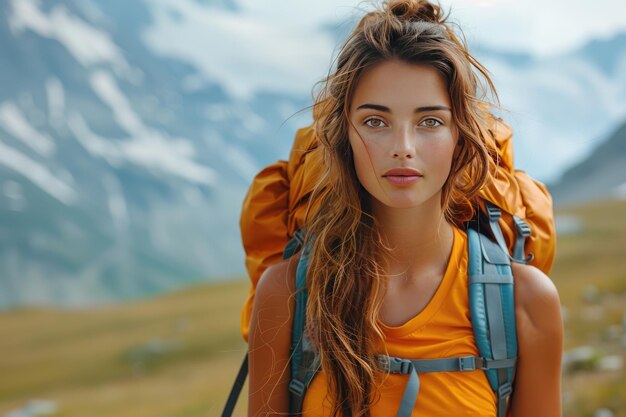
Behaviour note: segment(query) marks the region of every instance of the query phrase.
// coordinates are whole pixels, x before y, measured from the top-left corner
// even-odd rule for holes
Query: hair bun
[[[441,5],[432,3],[427,0],[390,0],[385,2],[386,8],[389,14],[401,20],[416,21],[425,21],[437,24],[442,23],[446,20],[443,15]]]

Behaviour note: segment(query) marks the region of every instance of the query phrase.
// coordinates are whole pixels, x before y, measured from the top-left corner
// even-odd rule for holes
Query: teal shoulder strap
[[[295,415],[301,413],[305,393],[309,385],[319,368],[319,356],[315,354],[313,347],[305,331],[307,298],[306,277],[310,252],[310,243],[304,245],[298,264],[296,272],[296,284],[294,316],[292,326],[291,353],[291,380],[289,385],[290,401],[290,414]],[[294,237],[294,239],[300,239],[300,245],[296,245],[293,254],[297,250],[297,246],[303,245],[303,241],[299,230]]]
[[[485,370],[488,380],[498,399],[498,417],[504,417],[506,413],[507,403],[512,391],[512,383],[517,355],[517,341],[514,300],[514,282],[510,264],[509,254],[504,252],[499,245],[471,227],[467,229],[468,239],[469,287],[470,309],[473,330],[480,356],[488,360],[512,360],[511,366],[503,368]]]
[[[534,254],[530,253],[528,257],[525,257],[525,243],[527,239],[531,234],[530,226],[522,219],[513,214],[512,217],[516,230],[516,238],[513,251],[513,256],[510,255],[501,229],[498,222],[502,214],[501,209],[489,201],[484,200],[487,213],[488,225],[498,245],[507,258],[517,263],[527,264],[534,259]],[[480,212],[477,214],[480,216]]]
[[[485,371],[489,382],[497,397],[497,417],[506,417],[507,403],[512,391],[512,380],[517,358],[517,345],[513,291],[513,279],[508,253],[504,253],[500,246],[472,228],[468,228],[469,300],[472,324],[479,356],[456,357],[418,360],[384,356],[378,356],[381,369],[390,373],[410,375],[407,382],[396,417],[410,417],[419,393],[420,383],[419,374],[431,372],[447,372],[452,371],[461,372],[481,369]]]
[[[418,374],[423,372],[470,371],[481,369],[485,371],[491,387],[497,395],[498,417],[505,417],[509,398],[512,392],[512,381],[517,360],[517,342],[512,271],[510,265],[511,256],[498,245],[470,226],[467,230],[468,242],[469,299],[472,326],[480,356],[473,356],[420,360],[378,356],[381,370],[392,373],[408,374],[409,378],[397,415],[401,417],[410,416],[418,395],[420,383]],[[290,415],[300,414],[306,389],[319,369],[319,358],[314,352],[304,330],[307,298],[306,279],[310,247],[304,246],[296,271],[295,310],[292,331],[291,350]],[[284,259],[290,258],[303,245],[302,232],[298,231],[285,250]],[[245,359],[233,389],[242,387],[247,366]],[[230,416],[235,399],[230,398],[222,416]]]
[[[296,275],[296,303],[292,330],[291,351],[291,382],[289,387],[290,393],[290,410],[301,408],[306,388],[314,375],[314,371],[305,372],[310,368],[315,369],[311,364],[317,364],[317,358],[311,358],[312,351],[307,337],[303,338],[307,297],[306,290],[306,270],[308,263],[309,248],[305,248],[299,262]],[[248,354],[246,353],[222,413],[220,417],[231,417],[248,373]],[[302,246],[304,242],[304,232],[299,228],[287,244],[283,253],[283,259],[287,259],[294,255]],[[304,373],[300,368],[307,367]]]

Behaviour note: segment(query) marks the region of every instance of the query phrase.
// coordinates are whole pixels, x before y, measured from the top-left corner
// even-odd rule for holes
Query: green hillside
[[[0,313],[0,416],[25,407],[32,400],[49,400],[55,405],[48,415],[63,417],[135,417],[218,416],[223,405],[246,348],[239,332],[239,312],[248,292],[248,282],[195,287],[165,296],[122,305],[75,311],[31,309]],[[579,221],[582,228],[579,233],[561,235],[558,240],[557,257],[552,276],[559,289],[564,310],[566,334],[566,353],[585,345],[593,354],[570,365],[563,371],[564,415],[570,417],[591,417],[598,408],[611,408],[615,416],[626,417],[626,376],[623,369],[612,369],[607,365],[623,362],[626,350],[626,202],[608,202],[585,207],[563,210],[558,214]],[[236,416],[245,416],[245,398],[241,398]]]
[[[26,310],[0,314],[0,415],[25,406],[30,399],[53,400],[57,407],[56,416],[128,417],[157,416],[213,416],[219,414],[233,377],[245,352],[246,346],[239,333],[239,312],[247,294],[248,285],[245,281],[229,284],[197,287],[162,297],[126,305],[78,311]],[[245,406],[238,415],[244,416]]]

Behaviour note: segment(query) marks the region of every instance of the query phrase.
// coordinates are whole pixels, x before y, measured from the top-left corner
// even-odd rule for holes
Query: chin
[[[429,195],[425,195],[422,193],[418,195],[407,195],[406,193],[403,195],[380,196],[381,198],[374,196],[373,198],[380,204],[390,208],[403,209],[415,208],[426,205],[430,206],[436,202],[439,203],[441,199],[440,193],[436,193]]]
[[[406,198],[402,199],[391,199],[387,198],[383,200],[378,200],[379,203],[387,207],[392,208],[401,209],[405,209],[417,207],[425,202],[421,200],[409,199]]]
[[[375,192],[371,192],[368,188],[364,187],[368,194],[371,202],[376,205],[383,206],[387,208],[404,209],[416,208],[423,205],[432,203],[434,198],[435,200],[440,202],[441,196],[439,192],[429,193],[430,190],[392,190],[387,190],[387,192],[379,188],[373,187],[369,189]]]

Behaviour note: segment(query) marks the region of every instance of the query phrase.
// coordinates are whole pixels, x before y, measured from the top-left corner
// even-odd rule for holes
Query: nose
[[[391,153],[394,158],[405,158],[410,159],[415,156],[415,139],[413,130],[412,126],[408,126],[398,129],[394,135],[391,146]]]

